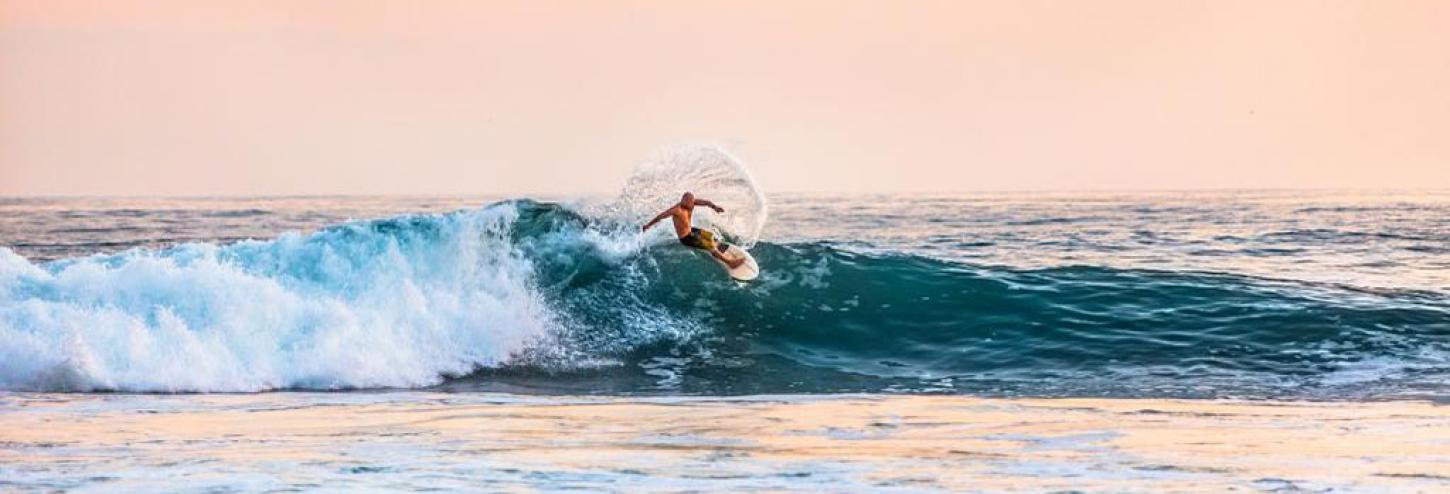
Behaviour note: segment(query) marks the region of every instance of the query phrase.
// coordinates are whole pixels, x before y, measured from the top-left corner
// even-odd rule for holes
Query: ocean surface
[[[1450,191],[1275,191],[893,195],[764,194],[739,161],[717,148],[685,146],[641,164],[614,194],[572,197],[0,198],[0,492],[586,491],[595,492],[1442,492],[1450,481],[1450,235]],[[666,225],[642,233],[639,227],[686,189],[723,205],[723,215],[698,209],[696,222],[751,250],[764,272],[754,283],[735,283],[706,255],[679,246]]]
[[[1281,191],[875,195],[760,194],[741,169],[705,173],[676,167],[637,175],[615,197],[4,198],[0,208],[0,390],[31,392],[232,392],[381,389],[557,395],[715,395],[857,393],[938,393],[994,397],[1094,397],[1361,400],[1450,398],[1450,191]],[[734,283],[706,256],[680,247],[664,226],[643,234],[637,227],[687,187],[727,207],[727,213],[696,218],[751,249],[764,271],[756,283]]]

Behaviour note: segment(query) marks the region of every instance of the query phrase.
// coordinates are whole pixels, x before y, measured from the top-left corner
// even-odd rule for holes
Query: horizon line
[[[1254,192],[1346,192],[1369,193],[1402,192],[1450,192],[1450,188],[1437,186],[1421,187],[1354,187],[1306,186],[1302,187],[1200,187],[1150,188],[1143,187],[1103,188],[978,189],[882,191],[878,192],[811,189],[779,190],[762,190],[765,195],[823,195],[856,196],[994,194],[1155,193]],[[192,194],[8,194],[0,193],[0,200],[27,199],[245,199],[336,198],[468,198],[491,197],[507,198],[560,197],[589,197],[612,194],[601,192],[532,192],[401,193],[377,192],[343,193],[324,193]]]

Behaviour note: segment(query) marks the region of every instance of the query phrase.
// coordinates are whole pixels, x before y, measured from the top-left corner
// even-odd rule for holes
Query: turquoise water
[[[125,199],[4,199],[0,207],[0,389],[49,391],[256,391],[276,389],[404,388],[527,393],[729,394],[871,392],[1047,396],[1392,398],[1450,396],[1450,193],[1373,191],[1072,194],[971,194],[936,196],[771,196],[744,220],[705,217],[751,247],[765,274],[748,286],[731,282],[706,257],[680,248],[663,230],[639,235],[635,210],[585,199],[387,198]]]

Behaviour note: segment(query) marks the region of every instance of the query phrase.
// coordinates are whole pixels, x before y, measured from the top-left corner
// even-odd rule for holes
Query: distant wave
[[[1025,270],[961,264],[906,254],[858,253],[819,243],[757,244],[753,251],[766,272],[756,284],[736,285],[698,254],[665,244],[665,235],[640,235],[631,224],[558,205],[519,199],[452,214],[409,216],[344,224],[313,233],[223,245],[193,244],[36,264],[0,249],[0,388],[11,390],[163,392],[428,387],[584,392],[755,393],[863,391],[952,392],[1045,395],[1202,396],[1376,395],[1415,392],[1437,395],[1450,370],[1450,300],[1436,293],[1357,289],[1206,273],[1163,272],[1080,266]]]

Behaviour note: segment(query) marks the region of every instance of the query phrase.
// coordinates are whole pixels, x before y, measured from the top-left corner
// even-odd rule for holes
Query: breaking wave
[[[1441,294],[1277,281],[1214,273],[1164,272],[1079,266],[1027,270],[962,264],[913,255],[853,252],[822,243],[757,244],[753,250],[765,273],[756,283],[737,285],[701,256],[617,218],[590,216],[558,204],[516,200],[449,214],[408,216],[343,224],[313,233],[223,245],[201,243],[36,264],[0,249],[0,388],[13,390],[238,391],[395,387],[560,392],[748,393],[886,391],[1045,395],[1206,396],[1373,395],[1440,392],[1450,370],[1450,304]]]

